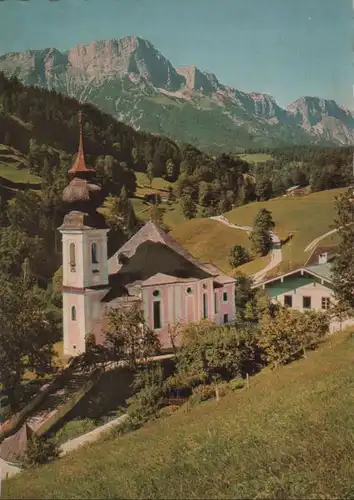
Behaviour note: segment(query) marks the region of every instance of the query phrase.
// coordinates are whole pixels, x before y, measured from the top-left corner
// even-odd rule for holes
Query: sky
[[[353,110],[353,67],[352,58],[353,9],[351,0],[25,0],[0,0],[0,54],[27,50],[54,47],[64,51],[77,44],[132,35],[140,36],[151,41],[174,66],[195,65],[199,68],[215,73],[220,82],[248,92],[263,92],[273,95],[282,107],[303,96],[315,96],[332,99]]]

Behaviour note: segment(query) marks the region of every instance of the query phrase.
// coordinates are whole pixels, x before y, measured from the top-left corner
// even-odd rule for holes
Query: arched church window
[[[98,259],[97,242],[96,244],[95,242],[91,244],[91,260],[93,264],[97,264],[98,263]]]
[[[70,261],[70,265],[71,271],[75,271],[76,267],[76,258],[75,245],[74,243],[70,243],[69,251],[70,257],[69,255]]]
[[[76,321],[76,308],[77,307],[73,306],[71,308],[71,319],[72,321]]]

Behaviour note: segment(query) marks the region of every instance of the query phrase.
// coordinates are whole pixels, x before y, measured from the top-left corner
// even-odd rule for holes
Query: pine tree
[[[255,254],[263,256],[267,254],[271,250],[272,246],[272,238],[270,232],[270,230],[274,228],[275,224],[272,218],[271,212],[263,208],[258,213],[254,221],[253,228],[251,233],[250,238],[252,245],[252,250]]]
[[[183,216],[187,219],[191,219],[195,217],[197,213],[197,208],[196,204],[190,195],[186,194],[180,200]]]
[[[248,253],[246,249],[240,245],[234,245],[231,250],[229,259],[229,263],[232,268],[235,268],[249,261],[249,257]]]

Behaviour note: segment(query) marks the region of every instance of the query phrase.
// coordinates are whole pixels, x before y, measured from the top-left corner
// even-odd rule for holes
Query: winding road
[[[254,282],[257,283],[261,282],[268,272],[275,268],[283,259],[281,245],[281,241],[279,237],[275,233],[271,231],[270,233],[272,240],[273,244],[273,248],[270,253],[271,259],[269,263],[261,270],[251,276]],[[235,229],[243,230],[249,233],[252,231],[252,227],[248,226],[242,226],[231,223],[225,216],[221,215],[222,216],[216,216],[210,217],[211,220],[215,220]]]

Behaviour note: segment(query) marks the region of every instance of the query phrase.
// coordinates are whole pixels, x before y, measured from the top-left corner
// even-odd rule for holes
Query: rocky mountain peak
[[[349,110],[339,105],[332,99],[322,99],[317,97],[305,96],[291,103],[287,108],[288,113],[295,117],[296,120],[303,126],[307,128],[315,126],[325,118],[331,118],[339,120],[352,128],[354,125],[353,113]]]
[[[206,94],[210,94],[213,92],[217,91],[220,85],[215,75],[211,74],[213,73],[204,72],[199,69],[194,65],[190,66],[185,66],[177,69],[178,74],[182,76],[185,81],[185,85],[188,89],[193,90],[201,91]]]
[[[79,44],[65,52],[52,48],[25,51],[21,53],[10,53],[0,56],[0,70],[8,76],[16,76],[25,83],[52,89],[92,103],[137,128],[151,132],[168,134],[173,138],[187,142],[198,136],[198,126],[202,123],[201,136],[213,140],[216,134],[220,143],[228,141],[233,145],[234,137],[249,139],[249,133],[262,145],[274,139],[278,141],[323,142],[327,144],[354,144],[354,118],[352,112],[332,100],[308,96],[302,97],[283,109],[271,95],[259,92],[245,92],[231,86],[221,84],[214,73],[200,70],[196,65],[186,66],[176,69],[166,57],[149,41],[136,36],[126,36],[122,38],[95,41],[85,44]],[[175,105],[187,102],[187,106]],[[208,137],[208,129],[213,132]]]

